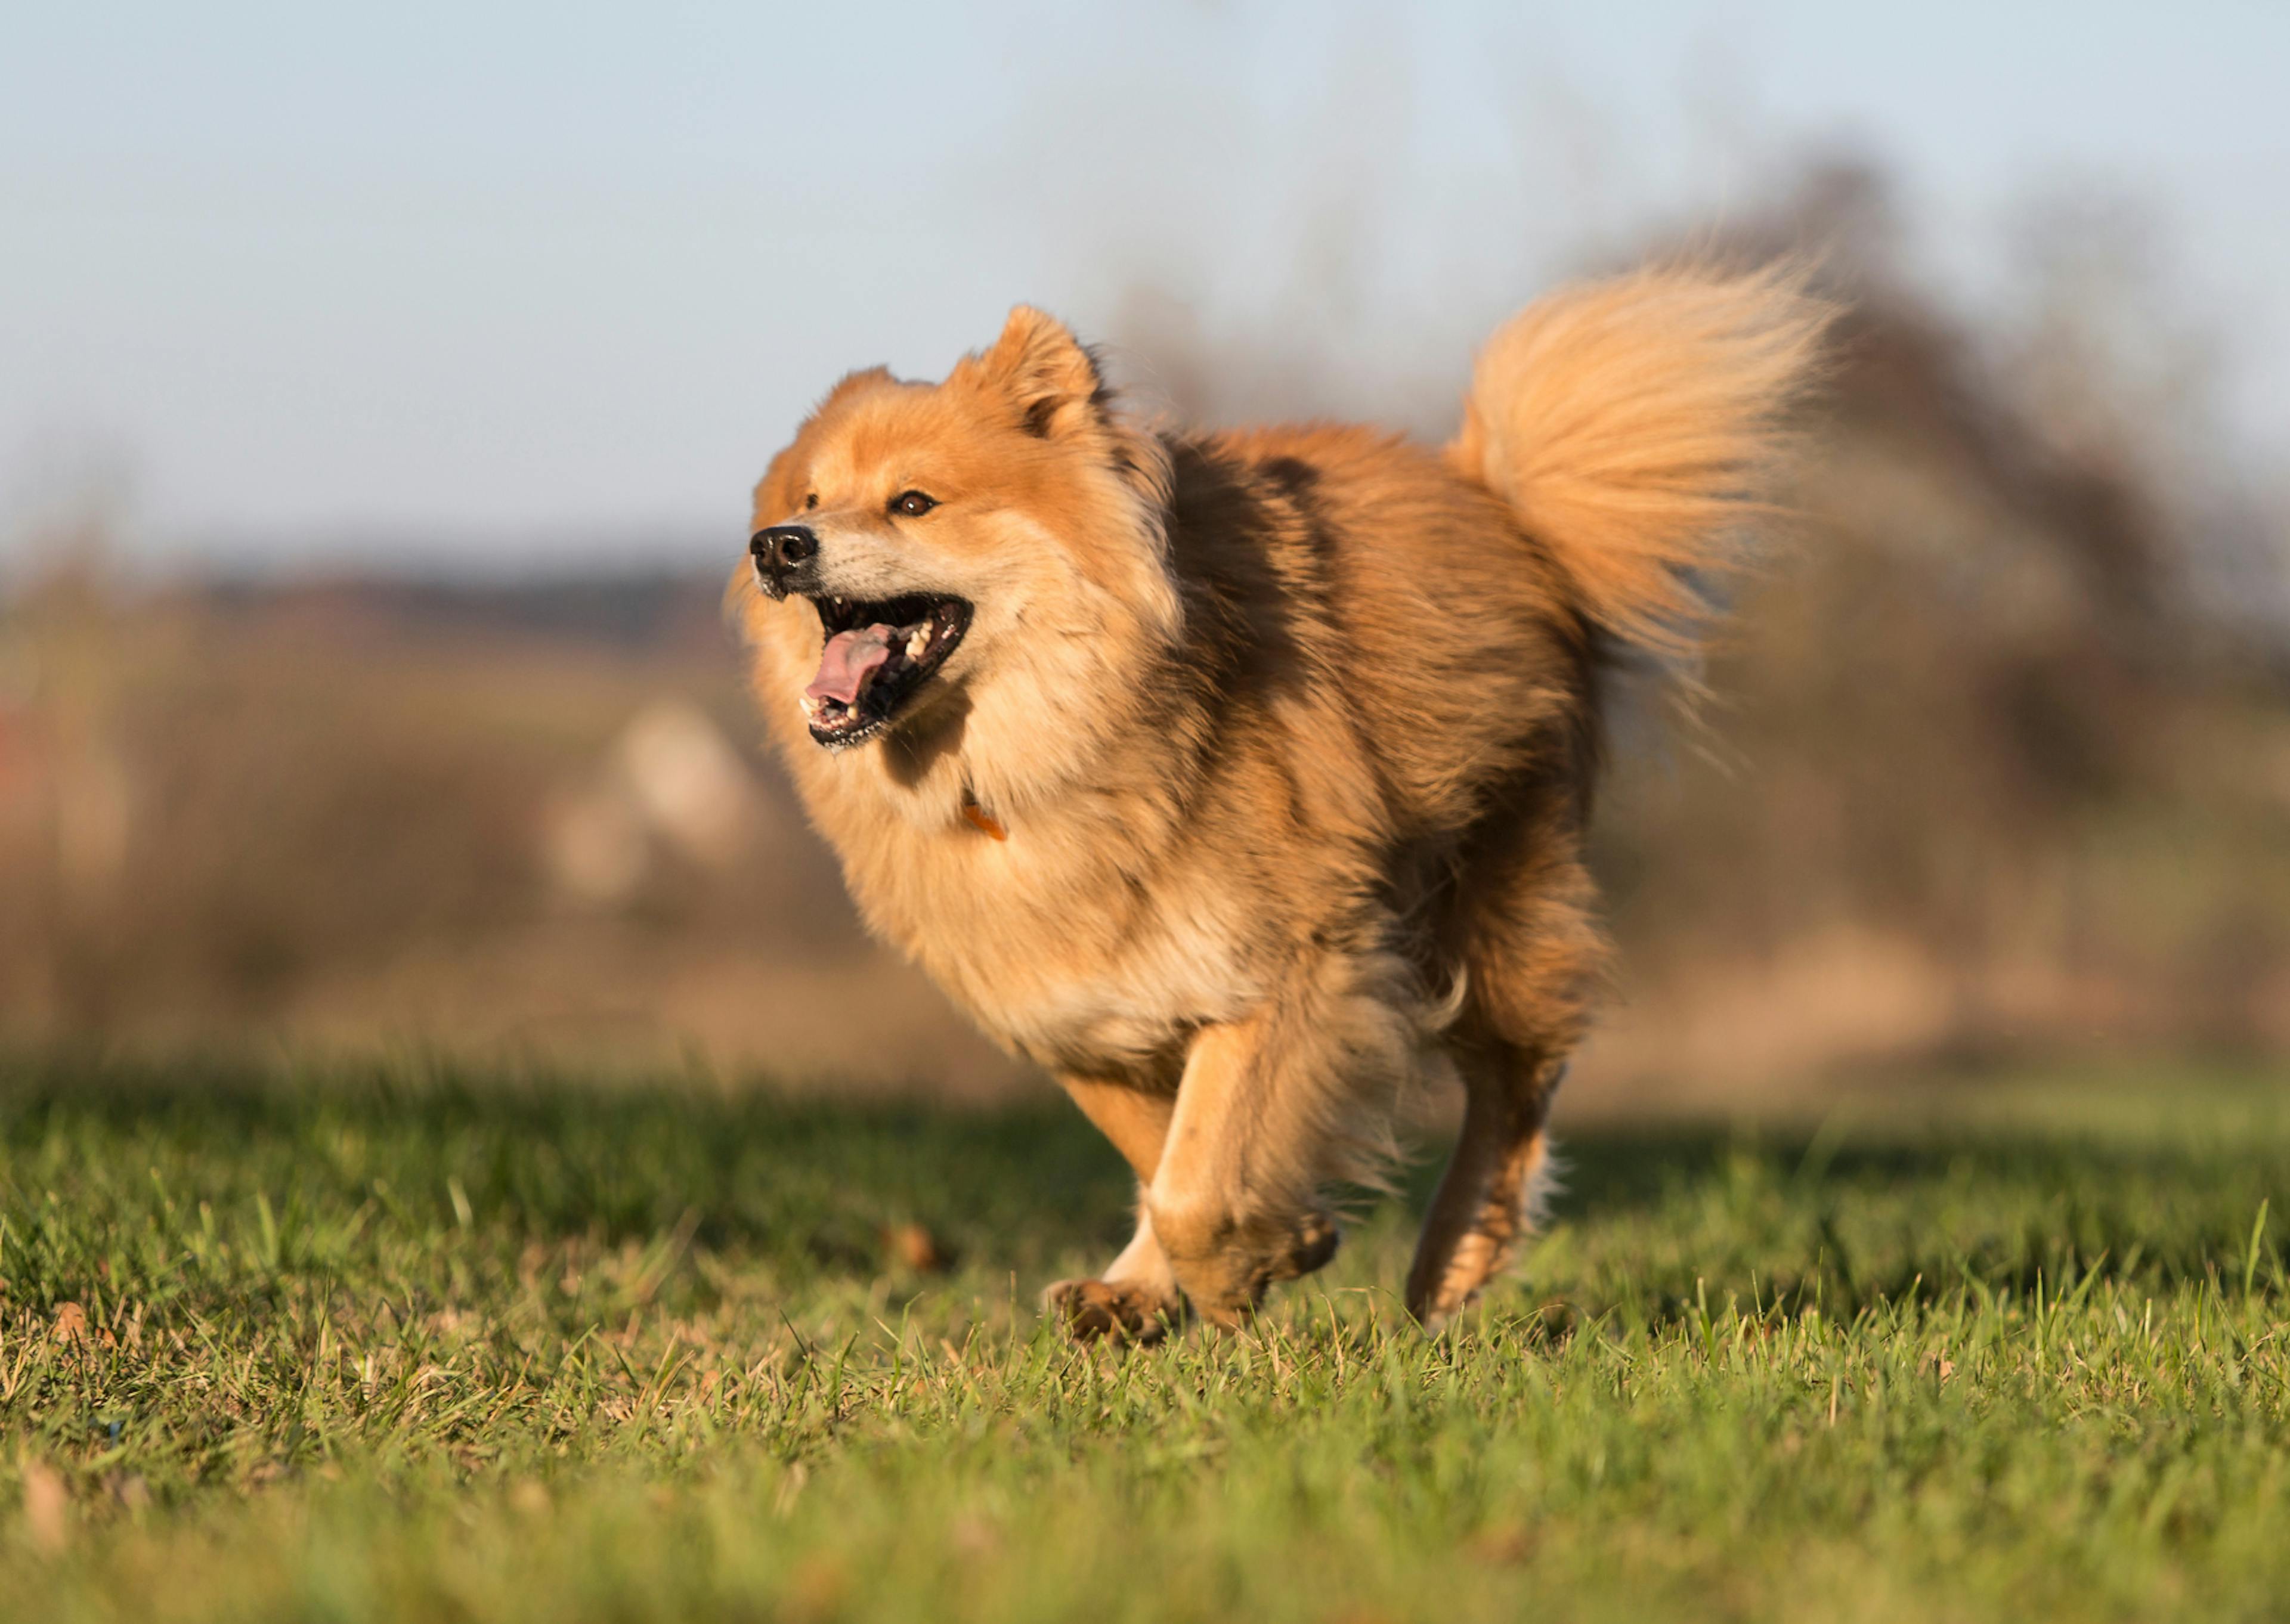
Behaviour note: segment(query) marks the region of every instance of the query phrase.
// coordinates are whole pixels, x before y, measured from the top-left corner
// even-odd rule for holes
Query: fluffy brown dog
[[[1337,1244],[1327,1191],[1384,1164],[1397,1098],[1412,1082],[1460,1079],[1467,1115],[1407,1280],[1407,1304],[1428,1324],[1464,1307],[1507,1261],[1531,1220],[1551,1097],[1584,1028],[1604,951],[1581,846],[1600,751],[1602,672],[1623,651],[1690,652],[1701,606],[1694,583],[1730,556],[1781,446],[1781,416],[1813,366],[1826,315],[1788,269],[1732,276],[1669,268],[1557,293],[1507,324],[1479,356],[1457,438],[1441,452],[1366,428],[1311,425],[1191,436],[1120,413],[1093,357],[1058,321],[1021,307],[995,343],[934,385],[859,372],[835,388],[760,482],[742,605],[757,690],[815,824],[835,847],[869,925],[917,959],[997,1041],[1047,1067],[1133,1166],[1142,1191],[1135,1237],[1099,1278],[1054,1285],[1049,1299],[1078,1332],[1152,1337],[1191,1306],[1222,1324],[1245,1317],[1270,1284],[1320,1268]]]

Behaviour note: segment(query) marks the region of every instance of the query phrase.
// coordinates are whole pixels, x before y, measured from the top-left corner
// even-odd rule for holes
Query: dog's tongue
[[[814,700],[832,699],[848,707],[855,702],[872,672],[887,661],[894,628],[879,624],[837,634],[827,641],[816,676],[805,690],[805,697]]]

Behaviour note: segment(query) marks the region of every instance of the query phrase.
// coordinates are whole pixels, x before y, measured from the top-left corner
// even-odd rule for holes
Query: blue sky
[[[1374,412],[1380,379],[1462,377],[1469,338],[1550,277],[1759,200],[1812,153],[1849,149],[1897,172],[1924,267],[1961,301],[2009,301],[2041,199],[2072,193],[2126,198],[2161,244],[2176,320],[2214,340],[2228,424],[2255,463],[2290,452],[2290,14],[2284,4],[1438,6],[1184,4],[991,8],[51,4],[0,22],[0,537],[84,488],[110,492],[126,548],[161,560],[442,562],[521,570],[566,562],[683,563],[739,542],[747,486],[813,397],[853,364],[934,373],[1026,299],[1105,332],[1151,288],[1194,309],[1203,332],[1336,357],[1292,408]]]

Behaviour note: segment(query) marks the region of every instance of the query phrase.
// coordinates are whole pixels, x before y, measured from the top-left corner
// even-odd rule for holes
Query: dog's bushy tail
[[[1834,308],[1809,292],[1807,267],[1789,261],[1741,275],[1687,267],[1662,268],[1559,291],[1524,310],[1494,333],[1477,358],[1461,428],[1446,452],[1452,465],[1508,500],[1530,534],[1551,550],[1577,588],[1587,616],[1614,636],[1661,655],[1687,656],[1696,649],[1713,609],[1705,594],[1711,580],[1740,563],[1752,521],[1772,515],[1771,488],[1788,448],[1788,411],[1816,374]]]

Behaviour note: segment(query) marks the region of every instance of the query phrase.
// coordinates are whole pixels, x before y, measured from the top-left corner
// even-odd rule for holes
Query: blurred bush
[[[746,743],[757,733],[716,610],[719,580],[642,579],[486,590],[366,581],[129,593],[98,563],[64,568],[15,596],[0,627],[0,1032],[20,1037],[69,1034],[171,1043],[267,1036],[320,1044],[412,1040],[650,1062],[694,1048],[716,1059],[980,1084],[1009,1075],[917,978],[878,955],[860,933],[829,857]]]
[[[1852,168],[1817,174],[1789,209],[1735,244],[1752,255],[1812,240],[1827,246],[1826,277],[1850,311],[1797,499],[1803,516],[1792,545],[1743,593],[1736,631],[1707,675],[1718,699],[1702,754],[1629,751],[1603,832],[1643,1011],[1631,1029],[1649,1065],[1725,1078],[1876,1055],[1974,1061],[2065,1048],[2185,1048],[2275,1054],[2290,1046],[2290,626],[2282,614],[2282,519],[2249,508],[2200,435],[2201,399],[2154,385],[2187,341],[2168,332],[2165,292],[2124,273],[2118,222],[2055,220],[2031,330],[1981,332],[1947,318],[1903,280],[1877,178]],[[2148,371],[2126,358],[2144,340]],[[2110,284],[2117,299],[2078,298]]]

